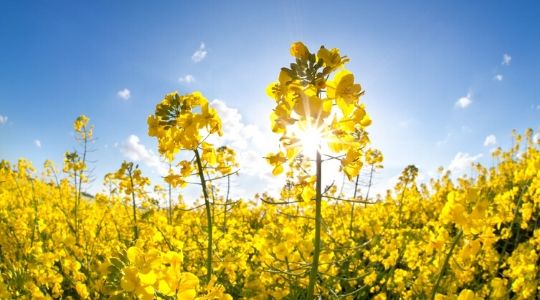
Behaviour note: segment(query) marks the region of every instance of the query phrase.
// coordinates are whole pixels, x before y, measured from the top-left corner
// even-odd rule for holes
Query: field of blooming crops
[[[85,193],[89,172],[87,146],[95,136],[89,117],[80,116],[73,123],[79,150],[66,153],[62,168],[47,160],[39,173],[29,160],[0,161],[0,299],[391,299],[534,299],[540,297],[540,144],[533,139],[533,129],[514,136],[513,148],[494,150],[492,168],[476,164],[472,176],[457,178],[443,169],[436,177],[424,182],[417,181],[418,169],[412,165],[405,168],[396,185],[384,195],[376,197],[361,193],[342,194],[334,185],[323,186],[324,161],[337,160],[346,179],[356,184],[361,170],[373,171],[383,166],[383,153],[371,146],[368,130],[372,121],[361,99],[364,91],[344,65],[350,60],[336,49],[322,47],[314,54],[301,42],[291,45],[292,64],[280,69],[277,81],[269,85],[266,92],[276,106],[269,114],[273,132],[280,136],[279,151],[266,156],[275,176],[285,173],[287,180],[277,198],[263,193],[251,199],[230,199],[228,190],[218,190],[213,182],[241,174],[241,166],[236,162],[234,148],[208,143],[208,137],[222,135],[221,118],[202,93],[169,93],[161,100],[147,120],[149,136],[157,138],[159,154],[172,166],[163,186],[153,185],[135,164],[127,161],[105,176],[103,182],[108,192],[89,195]],[[171,190],[181,193],[184,186],[195,183],[200,188],[201,198],[189,205],[171,197]],[[179,160],[180,154],[191,159]]]

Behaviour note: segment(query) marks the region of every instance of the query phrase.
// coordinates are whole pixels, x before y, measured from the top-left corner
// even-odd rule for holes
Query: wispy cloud
[[[42,146],[41,141],[37,139],[35,140],[34,141],[34,145],[39,148],[43,147]]]
[[[193,75],[188,74],[186,75],[181,77],[177,80],[181,83],[184,83],[189,84],[195,82],[195,79]]]
[[[498,81],[502,81],[503,80],[503,76],[502,74],[498,74],[494,76],[494,80]]]
[[[496,136],[492,134],[489,134],[485,139],[483,144],[487,147],[488,146],[495,145],[497,142]]]
[[[126,140],[119,144],[120,150],[123,155],[130,160],[137,162],[141,162],[158,173],[158,174],[162,176],[166,175],[168,169],[165,164],[161,162],[159,156],[155,154],[152,150],[148,150],[144,145],[140,143],[140,140],[138,136],[131,134]]]
[[[462,108],[462,109],[466,108],[471,105],[472,101],[471,97],[473,96],[469,93],[467,95],[460,98],[456,101],[455,106],[455,107]]]
[[[226,145],[232,147],[236,152],[236,159],[240,166],[240,172],[243,178],[242,182],[248,182],[248,184],[242,184],[235,188],[239,191],[243,191],[243,194],[234,193],[238,196],[242,196],[251,195],[262,191],[266,191],[272,194],[280,189],[284,183],[284,177],[280,176],[276,177],[272,175],[272,169],[266,161],[264,157],[270,152],[274,150],[271,145],[278,145],[278,136],[262,130],[259,126],[253,124],[245,123],[241,114],[236,108],[227,106],[223,101],[216,99],[211,102],[211,106],[216,109],[222,120],[223,136],[209,141],[218,145]]]
[[[8,120],[8,117],[6,116],[0,115],[0,125],[6,124]]]
[[[503,56],[503,59],[501,63],[502,65],[506,65],[506,66],[510,65],[512,58],[509,54],[505,53]]]
[[[131,96],[131,93],[129,89],[125,88],[124,89],[117,92],[117,96],[124,100],[128,100]]]
[[[192,60],[196,63],[197,63],[205,59],[207,55],[207,53],[206,48],[204,43],[201,43],[199,48],[194,52],[192,56]]]
[[[453,159],[449,165],[448,168],[451,172],[455,174],[462,173],[468,168],[475,162],[480,159],[483,155],[481,153],[473,156],[467,153],[458,152]]]
[[[227,106],[223,101],[216,99],[211,102],[211,106],[216,109],[222,120],[223,135],[217,143],[230,146],[236,150],[239,162],[242,168],[242,173],[263,178],[270,174],[271,169],[267,164],[263,157],[269,152],[268,147],[269,144],[275,144],[271,137],[261,131],[259,127],[251,124],[245,124],[238,109]]]

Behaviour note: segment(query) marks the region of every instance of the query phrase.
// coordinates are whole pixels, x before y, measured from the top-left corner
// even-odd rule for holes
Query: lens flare
[[[323,136],[322,131],[317,128],[313,127],[309,127],[304,130],[301,130],[297,135],[299,139],[300,145],[302,149],[303,154],[311,158],[315,157],[318,150],[320,150],[323,140]]]

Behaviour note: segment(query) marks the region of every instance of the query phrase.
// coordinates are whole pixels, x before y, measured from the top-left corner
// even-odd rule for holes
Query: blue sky
[[[155,141],[147,136],[146,118],[164,94],[176,90],[182,93],[199,90],[221,108],[229,129],[224,141],[237,146],[245,165],[234,186],[239,196],[277,187],[269,178],[262,157],[272,149],[268,115],[273,106],[264,91],[268,83],[275,80],[280,68],[291,61],[288,50],[291,43],[300,39],[314,51],[321,45],[338,48],[352,59],[348,66],[366,91],[365,102],[374,122],[370,131],[373,142],[385,155],[385,168],[375,179],[381,187],[388,186],[406,164],[416,164],[425,176],[431,175],[439,165],[463,173],[471,160],[490,164],[489,151],[495,146],[510,146],[512,129],[538,128],[540,124],[540,5],[534,2],[487,1],[407,2],[373,1],[196,1],[191,2],[169,1],[2,1],[0,8],[0,158],[14,161],[23,156],[40,166],[47,157],[61,164],[64,152],[76,146],[72,133],[72,122],[80,113],[90,116],[97,138],[90,159],[94,160],[96,181],[90,190],[98,190],[103,174],[117,169],[123,159],[138,160],[144,171],[158,183],[160,166]]]

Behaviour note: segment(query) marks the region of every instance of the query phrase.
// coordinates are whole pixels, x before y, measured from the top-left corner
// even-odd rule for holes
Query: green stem
[[[230,185],[230,175],[228,175],[227,178],[227,190],[225,202],[224,207],[224,211],[223,228],[223,232],[226,232],[227,219],[228,205],[229,201]]]
[[[450,249],[443,263],[443,265],[440,272],[439,273],[432,292],[431,299],[432,300],[434,300],[441,280],[445,272],[454,249],[458,243],[464,231],[460,230],[458,234],[455,237],[452,244]]]
[[[207,219],[208,242],[207,249],[207,259],[206,263],[207,267],[207,281],[205,282],[210,282],[212,274],[212,224],[212,213],[208,195],[206,187],[206,181],[204,176],[203,169],[200,156],[198,150],[199,149],[195,149],[196,163],[197,163],[198,171],[201,182],[205,203]]]
[[[321,201],[322,197],[321,190],[321,163],[322,165],[321,155],[319,151],[317,151],[316,158],[316,197],[315,226],[314,251],[313,255],[313,259],[310,273],[308,289],[307,299],[313,299],[314,291],[318,275],[318,268],[321,243],[320,231],[322,219],[321,212]]]
[[[75,198],[75,202],[74,209],[73,214],[74,212],[75,234],[76,244],[78,244],[79,238],[78,231],[79,227],[78,220],[78,205],[77,178],[77,172],[78,171],[74,170],[74,178]]]
[[[369,202],[369,197],[370,191],[372,184],[373,175],[374,171],[374,164],[371,165],[370,176],[369,181],[366,194],[365,199],[364,207],[366,207],[367,203],[368,200]]]
[[[168,200],[169,204],[168,215],[169,219],[168,221],[169,225],[172,225],[172,192],[171,185],[169,182],[168,187]]]
[[[350,216],[349,232],[349,236],[352,236],[353,226],[354,211],[355,207],[355,203],[353,202],[352,204]],[[356,177],[356,182],[355,180],[353,199],[356,200],[358,185],[360,175],[359,173]]]
[[[82,187],[82,183],[84,172],[83,168],[81,169],[79,174],[78,185],[76,180],[75,179],[76,184],[75,189],[76,187],[76,201],[75,210],[76,232],[76,242],[79,243],[79,227],[80,219],[78,215],[79,208],[80,206]],[[85,165],[87,152],[87,146],[88,140],[86,136],[87,132],[85,127],[84,129],[84,133],[85,135],[83,140],[84,142],[83,154],[82,159],[82,164]]]

